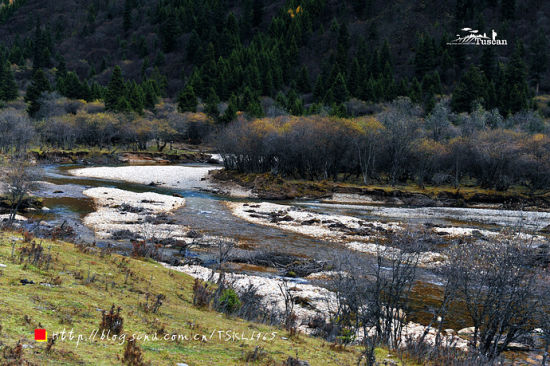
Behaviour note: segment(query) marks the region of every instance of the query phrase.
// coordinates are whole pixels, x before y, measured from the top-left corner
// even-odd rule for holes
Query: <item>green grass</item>
[[[125,333],[130,337],[135,333],[152,335],[159,332],[162,339],[147,342],[138,341],[145,359],[155,365],[173,365],[181,361],[191,365],[243,365],[242,355],[258,346],[263,346],[269,356],[258,364],[278,364],[290,356],[297,356],[313,365],[354,365],[360,350],[353,347],[335,351],[323,340],[302,335],[291,337],[282,329],[231,318],[214,311],[196,308],[192,304],[193,279],[185,274],[169,270],[157,263],[129,258],[114,254],[101,255],[99,250],[83,250],[73,244],[55,241],[39,240],[53,259],[48,269],[19,262],[19,249],[25,245],[18,233],[2,232],[0,236],[0,261],[7,268],[0,268],[0,347],[12,347],[19,341],[26,346],[23,358],[39,365],[71,365],[76,364],[103,365],[120,364],[125,347],[115,342],[84,340],[76,347],[76,341],[57,341],[49,354],[45,352],[46,344],[34,341],[34,328],[45,327],[51,335],[64,329],[87,336],[100,325],[101,309],[109,309],[112,304],[122,307]],[[273,340],[247,341],[225,341],[215,337],[206,341],[164,341],[162,334],[210,335],[214,330],[227,330],[248,334],[254,331],[269,335],[273,332],[277,333]],[[167,298],[157,314],[146,313],[140,306],[148,292],[154,295],[164,294]],[[376,353],[381,360],[387,357],[387,351],[380,349]],[[62,283],[51,287],[39,283],[53,283],[57,276]],[[21,279],[33,280],[35,284],[22,286]],[[88,273],[97,277],[94,282],[86,283]],[[11,255],[14,239],[16,244],[14,259]],[[125,284],[125,274],[128,270],[130,274]],[[0,351],[0,365],[4,361]]]

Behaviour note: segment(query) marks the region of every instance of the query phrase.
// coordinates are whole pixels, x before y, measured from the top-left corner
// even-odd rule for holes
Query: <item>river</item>
[[[95,210],[93,201],[81,192],[91,187],[110,187],[135,192],[152,192],[170,195],[177,194],[186,198],[185,206],[177,210],[174,215],[178,223],[207,235],[235,238],[254,250],[273,251],[324,261],[347,255],[361,255],[368,259],[368,254],[354,252],[343,245],[267,226],[250,223],[234,216],[223,202],[232,201],[255,203],[253,199],[230,198],[207,192],[194,185],[177,188],[166,188],[118,180],[73,176],[68,170],[82,167],[75,165],[48,165],[43,167],[43,183],[35,193],[44,198],[44,205],[49,209],[33,216],[56,224],[66,221],[76,229],[81,240],[102,245],[108,244],[125,247],[127,244],[106,240],[97,240],[92,230],[81,223],[84,217]],[[424,208],[372,205],[343,204],[304,200],[277,203],[305,208],[312,211],[357,217],[367,221],[394,222],[416,225],[428,225],[441,227],[450,232],[456,230],[460,233],[480,230],[486,234],[495,233],[504,227],[521,225],[534,233],[550,224],[550,214],[545,212],[528,212],[486,209],[465,209],[438,207]],[[419,280],[414,289],[411,320],[424,324],[428,322],[440,292],[438,277],[428,270],[422,269],[419,274]],[[248,274],[274,276],[273,272],[259,267],[242,265],[234,268]],[[465,316],[448,321],[444,326],[458,329],[470,326]],[[188,164],[182,166],[191,167],[219,168],[213,165]],[[213,259],[212,255],[200,253],[207,263]]]

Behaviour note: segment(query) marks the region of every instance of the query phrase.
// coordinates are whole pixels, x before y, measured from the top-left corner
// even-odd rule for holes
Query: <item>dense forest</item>
[[[0,12],[0,57],[2,66],[0,99],[9,100],[16,97],[13,74],[20,90],[26,90],[31,115],[38,111],[37,98],[43,91],[54,90],[66,97],[90,101],[103,99],[108,110],[125,112],[152,109],[160,96],[178,100],[180,111],[196,111],[198,104],[220,123],[233,120],[238,109],[256,117],[276,114],[281,110],[294,115],[325,113],[341,116],[367,114],[369,110],[365,103],[390,101],[399,96],[407,96],[430,112],[440,95],[453,93],[451,106],[454,112],[472,111],[478,101],[488,110],[496,108],[505,116],[534,106],[531,97],[550,90],[548,63],[548,3],[538,0],[520,2],[513,0],[414,2],[363,0],[337,2],[325,0],[281,1],[248,0],[243,2],[216,0],[201,1],[165,0],[150,2],[139,0],[50,1],[17,0],[3,2]],[[454,47],[446,45],[463,26],[476,27],[482,32],[498,31],[499,38],[508,40],[507,47]],[[265,108],[264,97],[274,99],[273,106]]]
[[[40,2],[32,0],[2,1],[0,18],[0,102],[5,107],[0,114],[0,149],[5,152],[22,151],[34,143],[68,150],[80,146],[110,147],[119,146],[143,151],[154,142],[159,151],[178,142],[213,142],[223,155],[226,168],[255,173],[269,172],[289,177],[392,183],[408,182],[439,185],[471,184],[503,190],[518,185],[534,190],[545,188],[550,180],[549,126],[550,108],[546,94],[550,89],[547,30],[550,4],[540,1],[474,1],[404,2],[306,0],[285,2],[210,0],[113,1],[109,0]],[[454,46],[447,43],[469,25],[508,42],[505,46]]]

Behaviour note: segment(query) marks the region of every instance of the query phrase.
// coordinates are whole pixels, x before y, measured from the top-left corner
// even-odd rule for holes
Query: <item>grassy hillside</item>
[[[138,341],[144,360],[156,365],[172,365],[182,362],[192,365],[243,365],[245,355],[259,344],[267,353],[257,364],[279,364],[291,356],[306,360],[312,365],[352,365],[358,354],[358,349],[333,350],[325,341],[304,336],[291,337],[282,329],[242,321],[205,309],[198,309],[192,305],[193,279],[185,274],[168,270],[157,263],[142,261],[100,251],[96,248],[85,248],[62,242],[37,240],[44,248],[41,258],[34,266],[25,254],[20,260],[21,248],[31,248],[31,243],[24,243],[20,234],[5,232],[0,235],[0,262],[7,267],[0,268],[0,307],[2,314],[0,321],[0,348],[13,349],[19,340],[23,346],[23,359],[39,365],[50,364],[70,365],[75,364],[89,364],[98,365],[121,364],[125,348],[118,341],[84,340],[76,347],[76,340],[57,340],[48,353],[46,343],[34,342],[34,328],[45,327],[51,335],[64,329],[87,336],[100,325],[103,309],[108,310],[113,304],[122,308],[121,313],[124,319],[123,330],[130,338],[132,334],[161,334],[158,341]],[[261,332],[271,339],[273,331],[278,333],[272,341],[221,341],[217,335],[210,339],[211,332],[227,329],[244,335]],[[157,313],[145,311],[146,293],[152,294],[151,298],[162,293],[166,298]],[[163,334],[207,335],[207,341],[164,341]],[[0,364],[9,362],[0,353]],[[22,285],[21,280],[33,281],[34,284]],[[386,358],[386,353],[380,349],[380,359]]]

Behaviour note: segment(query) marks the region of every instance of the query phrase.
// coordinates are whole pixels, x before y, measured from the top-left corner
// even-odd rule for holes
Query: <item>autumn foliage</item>
[[[544,122],[534,113],[520,114],[504,119],[496,112],[479,109],[469,114],[454,114],[441,102],[429,116],[423,116],[422,111],[405,98],[393,102],[380,114],[351,119],[322,116],[265,118],[252,121],[239,120],[230,125],[218,135],[217,145],[224,158],[225,167],[243,172],[261,173],[266,172],[294,178],[357,181],[367,184],[372,182],[432,184],[436,185],[451,184],[457,186],[466,181],[488,188],[504,190],[514,185],[527,186],[535,190],[544,187],[550,182],[550,138],[545,132]]]

